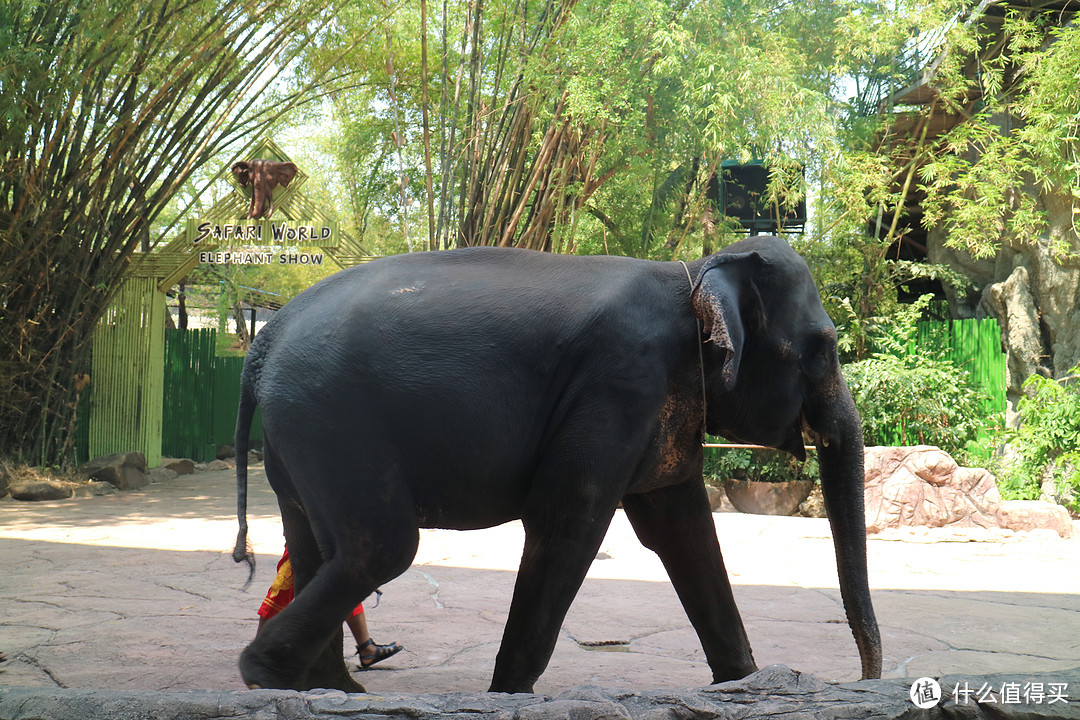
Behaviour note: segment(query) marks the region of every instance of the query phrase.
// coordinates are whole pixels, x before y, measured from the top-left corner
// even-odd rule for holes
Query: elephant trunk
[[[809,422],[817,435],[817,446],[824,503],[831,527],[837,562],[840,589],[847,618],[860,654],[863,679],[880,678],[882,666],[882,654],[879,630],[871,600],[868,579],[864,495],[864,449],[860,418],[846,386],[841,378],[826,402],[824,423]]]
[[[249,209],[248,217],[254,219],[268,217],[272,211],[272,186],[270,181],[265,172],[260,168],[253,178],[253,191]],[[266,211],[268,200],[271,206],[269,211]]]

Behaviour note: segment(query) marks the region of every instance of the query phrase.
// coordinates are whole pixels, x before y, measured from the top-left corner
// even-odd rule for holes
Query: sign
[[[199,251],[197,255],[199,264],[238,265],[268,265],[272,264],[291,265],[322,265],[325,257],[323,253],[311,252],[302,252],[296,249],[284,252],[266,252],[256,248],[241,248],[224,251]]]
[[[241,245],[247,247],[260,247],[272,250],[284,247],[304,247],[337,248],[340,243],[339,225],[336,221],[322,219],[316,220],[239,220],[228,222],[200,219],[189,219],[186,224],[185,238],[196,250],[201,246],[222,246]]]

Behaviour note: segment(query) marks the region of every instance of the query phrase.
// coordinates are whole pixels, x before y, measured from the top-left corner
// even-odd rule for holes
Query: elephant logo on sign
[[[252,219],[269,218],[274,211],[273,190],[278,186],[287,187],[299,172],[295,163],[259,159],[255,160],[237,162],[230,169],[242,188],[252,185],[252,194],[247,218]]]

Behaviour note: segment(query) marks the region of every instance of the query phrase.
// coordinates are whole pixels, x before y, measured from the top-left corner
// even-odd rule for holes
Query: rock
[[[0,717],[58,720],[126,720],[135,717],[151,720],[182,717],[194,720],[221,718],[289,718],[293,720],[342,720],[370,718],[385,720],[513,720],[659,720],[663,718],[798,718],[806,720],[834,720],[838,718],[870,718],[888,720],[917,717],[929,720],[995,717],[1001,720],[1035,720],[1074,717],[1075,688],[1080,686],[1080,670],[1023,674],[951,675],[939,678],[940,696],[936,705],[920,711],[911,700],[914,679],[884,679],[832,684],[776,664],[740,680],[705,687],[652,690],[620,690],[591,687],[569,688],[552,697],[534,694],[466,693],[428,694],[353,694],[323,690],[301,692],[286,690],[213,691],[76,690],[50,687],[0,687]],[[1042,694],[1025,701],[1022,688],[1039,687]]]
[[[822,491],[819,483],[815,483],[814,487],[808,497],[799,506],[798,515],[803,517],[820,518],[826,518],[827,514],[824,505],[824,501]]]
[[[215,456],[217,460],[235,459],[235,450],[234,446],[230,444],[222,445],[217,447]]]
[[[1047,370],[1043,365],[1046,354],[1040,322],[1040,313],[1032,293],[1028,269],[1022,265],[1014,268],[1008,278],[1003,281],[988,286],[984,294],[984,300],[999,320],[1008,355],[1009,386],[1007,391],[1011,407],[1015,408],[1020,395],[1023,380],[1036,373],[1046,374]]]
[[[113,494],[118,490],[110,483],[102,481],[89,481],[84,483],[77,483],[73,484],[73,497],[78,498],[92,497]]]
[[[725,496],[724,492],[720,489],[708,484],[705,486],[707,494],[710,508],[714,513],[719,509]]]
[[[175,479],[178,475],[178,473],[170,468],[160,467],[149,470],[148,474],[152,483],[162,482]]]
[[[749,481],[729,479],[724,481],[725,493],[737,510],[744,513],[788,516],[797,512],[800,504],[810,495],[814,482],[806,480],[779,482]]]
[[[173,471],[178,475],[194,474],[196,468],[193,460],[186,458],[162,458],[160,467],[169,469]]]
[[[40,479],[32,479],[28,480],[13,480],[9,486],[9,491],[13,499],[24,501],[47,501],[71,498],[73,494],[73,483],[58,480]]]
[[[261,463],[263,460],[263,452],[256,450],[249,450],[248,455],[248,463],[251,464]]]
[[[993,475],[982,469],[962,468],[944,451],[930,446],[909,447],[874,447],[866,449],[866,511],[868,532],[877,532],[890,527],[912,526],[947,527],[1001,527],[998,510],[1001,498]]]
[[[216,471],[228,469],[235,467],[235,463],[230,463],[224,460],[218,459],[202,465],[202,469],[206,471]]]
[[[980,528],[997,532],[973,536],[967,539],[994,538],[1002,531],[1050,531],[1063,538],[1073,537],[1075,530],[1068,511],[1062,506],[1046,501],[1003,501],[992,474],[982,469],[961,467],[945,452],[930,446],[874,447],[866,449],[866,486],[865,493],[867,532],[879,533],[889,528],[915,527],[932,528]]]
[[[1003,527],[1018,531],[1029,531],[1039,529],[1046,529],[1054,531],[1062,538],[1071,538],[1074,534],[1074,527],[1068,512],[1064,507],[1045,501],[1036,501],[1014,500],[1001,503],[1000,510]]]
[[[0,498],[1,498],[7,495],[10,482],[9,472],[4,464],[0,463]]]
[[[103,481],[113,484],[117,489],[122,491],[138,489],[148,484],[150,480],[147,470],[145,456],[140,452],[118,453],[93,459],[79,468],[79,473],[88,479]]]

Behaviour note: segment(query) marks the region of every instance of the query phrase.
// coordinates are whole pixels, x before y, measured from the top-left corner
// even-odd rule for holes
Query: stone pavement
[[[60,688],[129,691],[242,691],[235,659],[255,632],[255,611],[273,575],[283,542],[275,500],[258,465],[250,476],[249,521],[259,564],[253,585],[245,591],[246,568],[233,563],[230,553],[236,530],[233,471],[196,473],[127,493],[44,503],[0,502],[0,648],[9,658],[0,668],[0,698]],[[1002,541],[966,542],[955,534],[913,533],[869,540],[871,584],[883,639],[886,679],[959,674],[976,679],[996,673],[1052,673],[1080,667],[1080,539],[1063,540],[1050,533],[1020,534]],[[385,586],[383,601],[368,617],[376,641],[402,643],[407,650],[357,677],[373,693],[482,693],[487,687],[506,614],[523,538],[520,522],[481,531],[423,531],[417,560],[405,574]],[[700,646],[656,557],[640,546],[620,511],[567,618],[552,660],[535,691],[552,697],[586,684],[615,690],[685,688],[706,685],[710,677]],[[858,657],[841,608],[827,520],[718,513],[714,516],[739,604],[760,668],[779,663],[824,681],[849,682],[858,678]],[[1080,686],[1070,687],[1072,707],[1080,711]]]

